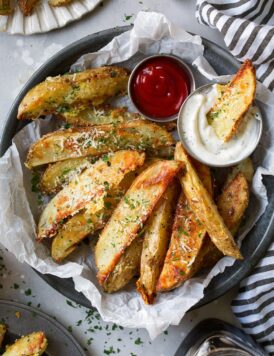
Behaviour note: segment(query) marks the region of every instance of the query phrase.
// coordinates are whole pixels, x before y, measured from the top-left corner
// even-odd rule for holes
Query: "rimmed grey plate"
[[[194,307],[196,308],[209,302],[217,298],[239,283],[249,273],[266,251],[271,242],[274,231],[274,220],[273,216],[274,202],[274,186],[272,177],[265,177],[264,181],[268,192],[269,204],[264,214],[248,235],[244,240],[241,249],[244,260],[235,262],[233,266],[225,269],[225,272],[215,277],[205,291],[204,298]],[[100,32],[86,37],[72,44],[59,52],[38,69],[24,87],[13,104],[4,127],[3,136],[0,146],[0,155],[3,155],[7,149],[11,145],[11,141],[16,132],[28,123],[16,120],[18,106],[22,99],[29,89],[43,80],[48,76],[52,76],[67,72],[72,64],[83,54],[96,51],[108,43],[114,37],[130,29],[130,27],[121,27]],[[203,39],[203,43],[205,47],[204,55],[209,62],[219,75],[230,74],[235,73],[239,65],[233,56],[220,47],[207,40]],[[71,279],[61,279],[52,275],[39,275],[54,288],[67,297],[84,306],[90,308],[91,304],[83,295],[75,290]]]
[[[6,323],[8,330],[4,340],[4,344],[8,344],[13,342],[22,336],[37,331],[44,331],[48,340],[48,346],[44,356],[50,356],[64,355],[67,356],[86,356],[86,354],[82,348],[67,329],[58,322],[49,316],[39,310],[33,308],[20,303],[6,300],[0,300],[0,321]],[[20,312],[20,317],[18,318],[15,313]]]

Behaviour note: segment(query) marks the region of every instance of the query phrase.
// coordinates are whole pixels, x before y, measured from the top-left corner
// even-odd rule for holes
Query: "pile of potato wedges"
[[[220,193],[216,196],[215,180],[209,167],[192,159],[186,152],[180,142],[176,144],[168,125],[158,125],[146,120],[138,114],[130,113],[124,108],[111,108],[107,103],[114,97],[126,94],[129,72],[123,68],[110,66],[86,70],[80,73],[69,74],[47,79],[29,91],[19,106],[18,119],[34,119],[52,114],[66,123],[66,127],[42,137],[30,147],[25,165],[32,170],[44,170],[38,185],[41,192],[51,197],[39,220],[37,230],[37,241],[51,240],[51,256],[59,264],[70,256],[85,237],[93,239],[95,232],[100,232],[94,253],[98,270],[97,278],[104,291],[110,293],[120,290],[137,276],[136,287],[146,304],[152,304],[157,294],[176,288],[203,268],[210,267],[224,255],[238,259],[243,258],[233,237],[237,232],[249,202],[249,186],[253,173],[252,161],[248,159],[232,169]]]

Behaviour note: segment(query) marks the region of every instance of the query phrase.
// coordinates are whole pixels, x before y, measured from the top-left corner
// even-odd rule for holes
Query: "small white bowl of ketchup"
[[[158,122],[168,122],[177,119],[180,108],[186,99],[195,89],[195,81],[191,70],[181,59],[172,55],[165,54],[161,55],[154,55],[146,58],[136,65],[129,78],[128,89],[129,96],[135,107],[142,115],[151,120]]]

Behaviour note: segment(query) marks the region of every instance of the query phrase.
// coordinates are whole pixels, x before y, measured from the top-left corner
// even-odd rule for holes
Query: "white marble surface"
[[[145,331],[141,330],[122,329],[115,325],[104,323],[96,313],[90,316],[85,308],[77,306],[69,301],[49,286],[26,265],[21,264],[9,253],[0,248],[0,298],[11,299],[25,303],[29,303],[47,313],[54,316],[64,325],[69,328],[82,345],[87,349],[89,355],[100,355],[115,354],[125,356],[135,355],[150,356],[169,356],[173,355],[184,337],[197,322],[208,317],[218,317],[236,324],[236,322],[230,310],[230,301],[237,289],[232,291],[215,302],[187,314],[179,326],[170,327],[166,333],[161,335],[152,342]],[[218,33],[197,23],[194,15],[195,9],[195,0],[105,0],[104,5],[82,19],[60,30],[49,33],[27,37],[19,36],[11,36],[0,32],[0,135],[10,107],[21,87],[37,68],[48,58],[65,46],[89,34],[112,27],[130,24],[137,12],[143,9],[148,9],[164,13],[177,24],[189,31],[199,34],[223,46],[223,41]]]

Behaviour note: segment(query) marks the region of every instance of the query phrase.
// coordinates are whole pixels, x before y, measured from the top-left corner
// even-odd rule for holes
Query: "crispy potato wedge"
[[[182,284],[186,280],[192,277],[197,270],[202,259],[200,255],[204,240],[206,236],[206,229],[200,222],[192,211],[186,198],[184,192],[182,192],[177,205],[172,231],[169,247],[165,259],[164,263],[157,285],[157,291],[162,292],[174,289]],[[213,188],[210,170],[208,167],[194,160],[191,160],[196,169],[197,173],[210,195],[212,196]]]
[[[96,106],[102,104],[108,99],[120,93],[126,92],[129,73],[126,69],[114,66],[106,66],[97,68],[89,69],[82,72],[54,77],[50,77],[30,90],[23,99],[18,108],[18,119],[35,119],[41,116],[50,114],[59,113],[65,111],[72,105],[81,104],[92,105]]]
[[[127,247],[112,271],[108,277],[102,285],[105,292],[109,293],[113,293],[121,289],[129,283],[133,277],[139,273],[140,266],[140,262],[142,250],[143,240],[142,236],[139,236],[133,240],[131,244]]]
[[[21,338],[17,340],[11,345],[9,345],[3,355],[4,356],[17,356],[21,355],[38,356],[42,355],[46,350],[48,343],[45,335],[43,331],[38,331],[22,337]]]
[[[249,190],[248,181],[246,177],[242,172],[241,169],[246,172],[248,178],[252,180],[250,173],[250,169],[246,169],[246,164],[241,163],[236,167],[234,168],[236,175],[232,174],[225,185],[222,192],[218,198],[217,205],[219,211],[226,225],[234,237],[238,229],[249,202]],[[215,264],[223,255],[216,247],[208,236],[203,244],[200,257],[202,258],[201,268],[208,268]],[[247,166],[250,168],[250,162],[247,162]]]
[[[61,6],[65,6],[69,4],[73,1],[75,0],[48,0],[48,4],[49,2],[50,6],[57,7]]]
[[[110,217],[119,202],[131,185],[136,176],[157,160],[148,158],[144,164],[135,171],[127,173],[117,188],[109,190],[106,197],[104,199],[104,206],[94,214],[89,208],[93,204],[88,204],[83,210],[72,217],[60,227],[53,241],[51,248],[51,253],[52,257],[56,262],[60,263],[77,248],[77,246],[87,235],[92,234],[98,230],[103,228],[107,221]]]
[[[123,107],[116,108],[84,106],[85,105],[73,107],[68,108],[68,110],[58,114],[57,116],[68,123],[77,126],[85,126],[83,127],[91,126],[112,124],[116,124],[136,120],[140,120],[144,119],[140,114],[134,113],[128,111]]]
[[[1,349],[2,345],[7,329],[6,325],[4,324],[0,324],[0,347]]]
[[[39,1],[40,0],[18,0],[18,5],[20,9],[24,16],[28,16],[31,15],[34,8]]]
[[[170,146],[174,144],[174,140],[171,134],[159,126],[154,123],[138,120],[118,125],[104,125],[87,128],[77,128],[57,131],[44,136],[31,146],[27,157],[26,166],[29,168],[45,164],[77,157],[92,156],[98,156],[106,153],[123,149],[129,149],[144,150],[152,152],[156,149]]]
[[[157,204],[153,212],[146,225],[142,252],[141,256],[140,277],[136,284],[138,290],[146,304],[153,304],[156,294],[156,286],[165,258],[170,238],[172,222],[172,215],[176,201],[176,197],[180,191],[180,188],[177,182],[173,182],[167,189]]]
[[[137,177],[128,191],[115,210],[106,226],[101,234],[95,249],[95,259],[98,270],[97,279],[102,286],[115,267],[125,250],[137,236],[143,225],[151,214],[155,206],[169,184],[177,173],[182,167],[181,162],[171,161],[159,161],[149,167]]]
[[[223,86],[223,92],[219,95],[215,104],[208,113],[207,116],[209,124],[213,127],[218,137],[225,142],[229,141],[234,136],[243,120],[250,106],[253,102],[255,96],[256,84],[256,76],[255,69],[250,60],[246,60],[232,80],[228,85]]]
[[[90,202],[96,206],[102,197],[106,195],[108,190],[119,185],[125,174],[143,164],[144,163],[145,155],[136,151],[119,151],[110,155],[108,161],[101,159],[96,162],[73,180],[51,200],[44,210],[39,220],[38,227],[37,239],[40,240],[46,237],[51,237],[55,235],[59,226],[63,220],[75,214],[85,207]],[[102,209],[99,203],[98,209]]]
[[[228,229],[230,230],[232,234],[236,234],[234,230],[238,229],[241,219],[248,205],[249,199],[249,189],[248,182],[243,173],[239,171],[235,177],[226,184],[220,196],[218,197],[217,204],[218,209]]]
[[[51,194],[56,193],[59,191],[75,177],[85,169],[91,166],[91,163],[89,159],[84,157],[79,157],[57,162],[53,164],[50,164],[43,174],[40,183],[40,187],[42,191],[46,194]]]
[[[187,199],[190,207],[198,219],[199,219],[206,229],[211,239],[218,249],[225,255],[238,259],[242,258],[240,251],[235,242],[231,234],[220,215],[215,204],[206,189],[203,185],[191,163],[187,154],[184,150],[181,143],[177,143],[175,153],[175,159],[184,163],[186,167],[185,174],[180,176],[181,185]]]
[[[94,214],[89,208],[93,204],[88,204],[83,210],[72,217],[60,227],[53,241],[51,248],[51,255],[54,260],[59,263],[61,262],[77,248],[77,246],[87,235],[92,234],[103,228],[109,218],[119,202],[135,178],[134,171],[127,173],[117,188],[110,190],[104,200],[104,204],[101,209]]]
[[[12,14],[14,10],[13,8],[12,1],[10,0],[0,0],[0,15],[2,15],[6,16]]]

